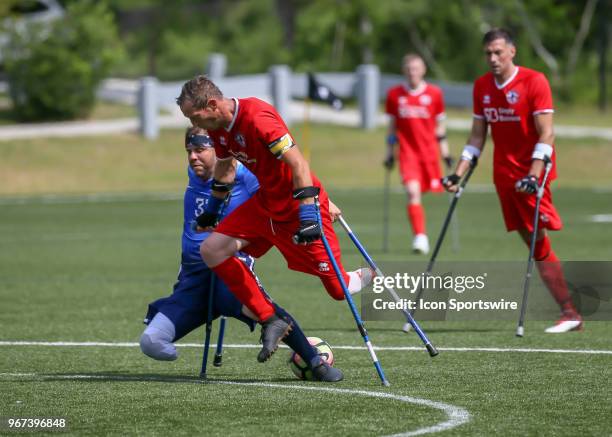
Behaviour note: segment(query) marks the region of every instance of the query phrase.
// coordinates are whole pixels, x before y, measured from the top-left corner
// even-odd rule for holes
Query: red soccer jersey
[[[386,103],[386,113],[395,118],[396,131],[400,148],[400,160],[404,149],[409,148],[419,156],[422,162],[438,162],[439,156],[438,143],[436,137],[436,121],[444,118],[444,104],[442,92],[437,86],[426,84],[415,90],[409,90],[405,84],[392,87],[388,92]]]
[[[527,175],[531,165],[534,147],[539,140],[539,135],[534,124],[534,115],[554,112],[550,86],[544,74],[524,67],[517,67],[516,72],[503,84],[497,84],[492,73],[488,72],[476,80],[473,91],[473,109],[475,118],[485,119],[491,127],[491,133],[494,144],[494,181],[498,184],[513,184],[519,179]],[[557,176],[554,165],[548,180],[552,180]],[[555,157],[553,152],[553,163]]]
[[[292,198],[293,187],[292,172],[289,166],[279,159],[285,151],[292,147],[295,143],[281,117],[272,106],[265,102],[256,98],[247,98],[243,99],[235,99],[237,103],[234,119],[228,128],[209,131],[218,159],[224,159],[234,157],[249,169],[258,179],[260,187],[255,195],[260,206],[267,211],[272,219],[279,221],[285,221],[296,220],[299,202]],[[320,182],[312,173],[313,186],[321,187]]]

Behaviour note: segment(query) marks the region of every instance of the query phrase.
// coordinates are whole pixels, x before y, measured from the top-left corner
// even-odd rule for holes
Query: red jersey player
[[[257,357],[260,362],[268,360],[292,326],[275,313],[274,307],[260,288],[255,277],[233,254],[239,250],[258,258],[275,245],[282,254],[291,269],[319,276],[328,293],[335,299],[342,300],[344,295],[341,285],[333,270],[322,241],[313,197],[319,195],[323,228],[350,292],[357,292],[371,280],[372,273],[368,268],[346,273],[340,262],[340,250],[331,219],[341,212],[329,200],[328,195],[302,155],[282,119],[272,106],[256,98],[236,99],[225,98],[217,86],[204,76],[198,76],[185,84],[177,101],[183,113],[194,125],[207,129],[215,148],[217,159],[214,174],[212,201],[207,204],[204,213],[198,219],[198,225],[205,228],[215,226],[219,208],[231,187],[235,176],[234,158],[243,163],[259,180],[260,187],[256,194],[229,214],[201,245],[201,254],[205,262],[225,283],[233,294],[249,309],[262,324],[262,349]]]
[[[507,230],[517,232],[529,247],[536,200],[533,195],[537,190],[546,160],[555,161],[553,125],[553,107],[550,87],[546,77],[542,73],[523,67],[516,66],[513,61],[516,51],[511,35],[505,29],[493,29],[485,34],[483,41],[485,55],[491,71],[476,80],[473,92],[474,113],[471,134],[454,174],[445,178],[443,182],[448,191],[455,191],[460,177],[466,172],[473,157],[478,157],[483,149],[487,133],[487,126],[490,125],[494,146],[494,182],[501,206]],[[553,204],[550,189],[547,183],[541,203],[539,221],[534,258],[537,266],[542,279],[561,308],[561,319],[553,326],[545,330],[549,333],[561,333],[582,328],[582,320],[572,302],[558,258],[552,248],[546,230],[561,230],[562,222]],[[549,181],[557,177],[554,165],[549,177]]]
[[[389,89],[386,101],[386,111],[390,118],[387,140],[387,156],[384,164],[390,170],[394,164],[394,145],[399,143],[399,167],[402,183],[408,195],[407,213],[414,235],[412,248],[414,252],[426,254],[430,249],[426,231],[424,210],[421,201],[421,193],[430,191],[437,192],[443,191],[440,181],[441,174],[439,160],[441,154],[449,170],[453,161],[449,154],[444,122],[445,110],[442,92],[439,88],[424,81],[426,67],[422,58],[414,54],[409,54],[403,57],[403,72],[408,82]]]

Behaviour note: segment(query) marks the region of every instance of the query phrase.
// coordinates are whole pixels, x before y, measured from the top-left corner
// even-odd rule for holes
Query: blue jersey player
[[[141,350],[150,357],[159,360],[172,361],[178,357],[175,342],[206,322],[210,292],[214,293],[212,313],[213,320],[221,315],[235,318],[242,321],[253,331],[257,320],[247,307],[242,305],[219,278],[215,278],[213,291],[211,288],[211,275],[214,274],[202,260],[199,247],[202,241],[207,238],[209,232],[196,232],[195,220],[203,211],[210,198],[213,180],[212,174],[216,159],[214,149],[205,130],[191,126],[187,131],[185,138],[185,148],[189,161],[188,173],[189,181],[184,198],[184,215],[181,264],[178,278],[171,295],[157,300],[150,304],[145,320],[147,326],[140,339]],[[276,304],[272,303],[282,316],[292,323],[293,328],[284,341],[310,364],[315,379],[323,381],[340,381],[343,377],[342,372],[328,365],[317,354],[315,350],[308,342],[296,321],[283,309]],[[235,183],[224,204],[222,218],[253,195],[259,187],[256,177],[238,162],[235,168]],[[254,259],[240,252],[236,255],[249,269],[259,284],[253,271]]]

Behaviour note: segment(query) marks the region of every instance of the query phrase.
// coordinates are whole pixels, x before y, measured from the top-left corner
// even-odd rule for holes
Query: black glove
[[[526,176],[521,179],[517,181],[515,186],[517,191],[532,194],[536,193],[538,190],[538,180],[535,176],[531,175],[532,176]]]
[[[447,187],[453,186],[458,184],[461,178],[456,174],[451,174],[441,179],[441,182],[443,186],[449,188]],[[450,184],[450,185],[447,184],[451,183]]]
[[[218,220],[218,213],[214,212],[204,212],[196,218],[196,224],[201,228],[216,227]]]
[[[443,160],[445,162],[446,168],[448,171],[452,170],[452,169],[455,164],[455,160],[451,155],[444,157]]]
[[[300,225],[293,237],[294,242],[297,244],[304,244],[313,242],[321,238],[321,229],[319,225],[317,208],[315,204],[300,204],[299,209],[299,213]]]
[[[315,241],[321,238],[321,230],[317,221],[301,221],[300,226],[296,232],[293,237],[295,243],[298,244],[310,243]]]
[[[221,207],[224,203],[224,199],[218,198],[214,196],[210,196],[207,201],[204,210],[204,212],[197,217],[196,220],[197,225],[202,228],[214,227],[217,225],[219,218],[219,214]]]
[[[383,162],[384,167],[389,170],[393,169],[394,165],[394,157],[393,153],[389,153]]]

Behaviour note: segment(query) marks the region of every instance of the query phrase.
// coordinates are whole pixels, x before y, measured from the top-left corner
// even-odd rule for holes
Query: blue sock
[[[276,314],[286,320],[292,322],[292,329],[288,335],[283,341],[286,344],[294,351],[298,353],[302,357],[304,361],[310,365],[314,359],[319,358],[315,348],[311,346],[296,320],[287,312],[281,307],[275,303],[274,304]]]

